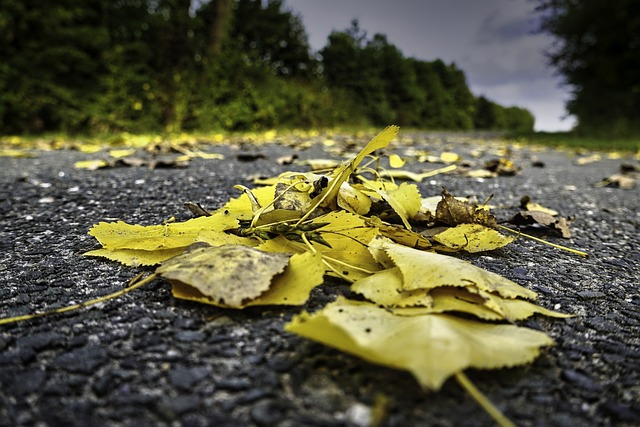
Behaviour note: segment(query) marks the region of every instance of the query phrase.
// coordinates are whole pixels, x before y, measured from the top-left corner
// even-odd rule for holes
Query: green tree
[[[636,0],[612,0],[608,1],[592,0],[536,0],[541,22],[541,30],[556,37],[557,41],[548,52],[550,63],[558,70],[572,90],[572,97],[567,106],[567,111],[578,118],[578,130],[590,133],[600,133],[619,136],[640,132],[640,80],[637,76],[640,68],[640,3]]]
[[[54,2],[39,0],[25,2],[18,0],[3,0],[0,4],[0,34],[0,84],[0,125],[5,132],[36,132],[59,129],[74,131],[85,127],[90,118],[90,112],[86,108],[88,101],[96,98],[99,94],[99,77],[104,71],[104,63],[100,60],[102,51],[108,46],[109,34],[103,20],[107,0],[61,0]]]

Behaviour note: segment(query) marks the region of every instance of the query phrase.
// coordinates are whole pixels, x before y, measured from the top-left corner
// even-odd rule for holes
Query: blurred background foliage
[[[502,106],[470,92],[464,72],[454,64],[408,58],[381,33],[370,37],[354,22],[344,31],[333,32],[321,52],[311,52],[301,19],[279,0],[215,0],[199,2],[180,0],[3,0],[0,5],[0,130],[2,134],[56,132],[78,133],[237,130],[382,125],[393,123],[415,128],[462,130],[478,129],[532,131],[535,118],[526,109]]]

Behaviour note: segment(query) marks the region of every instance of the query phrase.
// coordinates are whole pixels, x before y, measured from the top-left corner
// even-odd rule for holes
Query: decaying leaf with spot
[[[542,332],[513,325],[484,323],[443,314],[433,314],[417,316],[399,316],[368,302],[349,301],[342,297],[314,314],[303,313],[295,317],[285,326],[285,330],[352,354],[371,362],[411,372],[425,389],[438,390],[448,377],[467,368],[493,369],[514,366],[531,362],[538,356],[541,347],[552,345],[554,341]]]
[[[244,307],[244,303],[254,299],[266,292],[271,285],[274,276],[283,272],[289,261],[290,255],[279,253],[267,253],[251,247],[236,245],[222,245],[224,246],[200,248],[188,251],[163,263],[156,272],[173,283],[177,283],[179,288],[186,285],[196,289],[199,293],[208,298],[211,304],[227,307],[238,308]]]

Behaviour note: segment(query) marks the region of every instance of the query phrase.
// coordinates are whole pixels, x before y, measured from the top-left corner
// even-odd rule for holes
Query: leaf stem
[[[91,306],[112,299],[119,297],[132,291],[142,286],[151,282],[157,278],[157,274],[154,273],[144,279],[129,285],[123,289],[107,295],[90,300],[60,308],[44,312],[6,318],[0,318],[0,325],[15,323],[21,321],[33,319],[67,312]],[[136,276],[137,278],[141,276]]]
[[[517,235],[521,235],[528,238],[547,245],[579,255],[579,256],[588,257],[588,253],[575,249],[570,248],[550,242],[524,233],[518,230],[514,230],[508,227],[498,224],[498,227]]]
[[[455,373],[455,378],[459,384],[485,411],[489,415],[502,427],[515,427],[515,424],[512,422],[479,390],[475,386],[464,373],[462,371]]]

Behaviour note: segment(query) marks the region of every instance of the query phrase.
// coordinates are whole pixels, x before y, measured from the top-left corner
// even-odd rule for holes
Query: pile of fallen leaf
[[[354,158],[323,175],[316,172],[288,172],[262,182],[263,186],[252,189],[237,185],[242,194],[211,213],[192,203],[188,207],[200,216],[184,222],[172,222],[151,226],[132,225],[124,222],[99,223],[89,231],[103,247],[86,253],[134,266],[159,264],[153,275],[169,280],[175,297],[233,309],[262,305],[304,305],[313,288],[323,283],[325,274],[350,282],[355,299],[341,297],[315,313],[302,312],[285,325],[285,330],[351,353],[371,362],[410,371],[423,387],[437,391],[452,374],[462,383],[465,368],[492,369],[530,363],[553,340],[545,333],[513,324],[536,313],[556,317],[568,317],[535,304],[536,294],[512,281],[450,255],[456,251],[479,252],[505,247],[515,239],[502,233],[489,208],[458,199],[444,190],[442,196],[423,198],[414,183],[396,183],[391,175],[379,170],[374,152],[385,148],[396,135],[399,127],[389,126],[371,140]],[[554,213],[526,210],[528,200],[524,200],[520,218],[525,221]]]

